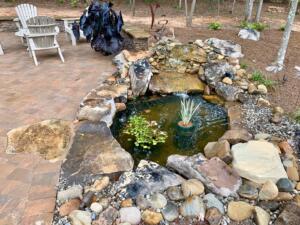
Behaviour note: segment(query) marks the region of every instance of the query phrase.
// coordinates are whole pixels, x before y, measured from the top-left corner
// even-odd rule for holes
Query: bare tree
[[[185,9],[186,21],[186,25],[187,27],[191,27],[192,25],[192,21],[195,9],[196,4],[196,0],[193,0],[192,2],[190,12],[188,9],[188,2],[189,1],[185,0]]]
[[[132,16],[135,16],[135,11],[136,9],[135,4],[135,0],[130,0],[130,1],[131,6]]]
[[[295,17],[297,9],[298,4],[298,0],[291,0],[291,4],[289,12],[287,19],[287,21],[284,32],[280,48],[278,52],[277,59],[272,65],[266,68],[267,71],[276,73],[282,70],[284,65],[284,62],[289,41],[291,32]]]
[[[255,21],[258,22],[260,21],[261,13],[263,5],[263,1],[265,0],[259,0],[259,3],[257,9]]]
[[[179,7],[181,10],[182,6],[182,0],[179,0],[178,8]]]
[[[231,11],[230,11],[232,15],[234,12],[234,11],[236,0],[233,0],[232,7],[231,6]]]
[[[245,10],[245,21],[247,21],[247,22],[251,20],[253,8],[254,0],[248,0],[246,1]]]

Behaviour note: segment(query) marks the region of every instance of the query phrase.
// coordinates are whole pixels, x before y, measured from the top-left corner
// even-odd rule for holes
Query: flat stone
[[[204,193],[204,185],[198,180],[194,179],[190,179],[190,180],[185,181],[181,184],[182,190],[182,192],[185,198],[190,197],[188,196],[198,195],[202,195],[200,194]]]
[[[257,206],[254,207],[254,212],[255,220],[257,224],[258,225],[268,225],[270,220],[270,215],[263,209]]]
[[[206,208],[210,209],[208,208],[217,208],[220,213],[223,214],[225,213],[224,206],[222,202],[217,198],[216,197],[214,194],[210,193],[208,194],[206,194],[203,198],[204,203],[206,207]]]
[[[155,92],[153,93],[168,94],[180,92],[195,93],[195,92],[199,93],[203,93],[205,86],[203,82],[198,79],[195,75],[186,74],[175,72],[164,71],[160,71],[159,75],[154,75],[151,80],[150,83],[149,87],[150,91]]]
[[[151,225],[156,225],[160,223],[163,219],[163,217],[161,213],[155,212],[149,210],[145,210],[142,214],[142,220],[146,223],[144,224]]]
[[[196,196],[192,196],[192,197],[187,198],[185,202],[181,205],[180,210],[180,214],[185,217],[197,217],[201,220],[203,220],[205,215],[205,209],[203,201],[200,197]]]
[[[276,185],[273,181],[270,180],[263,184],[263,185],[259,193],[259,199],[262,200],[271,200],[275,199],[278,195],[278,189]]]
[[[72,122],[68,121],[58,120],[47,120],[37,123],[30,125],[23,126],[12,130],[7,133],[7,144],[6,153],[10,154],[15,153],[28,152],[37,154],[48,160],[55,160],[64,159],[65,156],[70,147],[73,135],[73,127]]]
[[[79,183],[90,180],[94,177],[104,174],[107,174],[125,171],[130,171],[133,167],[133,160],[130,154],[124,150],[114,138],[112,135],[110,130],[104,122],[96,123],[85,122],[80,124],[76,132],[72,146],[65,161],[62,166],[63,176],[70,184],[75,183]]]
[[[234,129],[226,131],[224,135],[219,139],[219,141],[226,140],[232,145],[242,142],[246,142],[252,139],[252,135],[245,129]]]
[[[179,173],[191,179],[197,179],[201,181],[208,189],[217,194],[224,196],[235,195],[240,186],[242,182],[241,179],[235,171],[233,170],[221,160],[218,158],[214,158],[207,160],[202,154],[198,154],[190,157],[178,155],[173,155],[169,156],[167,162],[167,166],[173,169]]]
[[[271,143],[264,141],[250,141],[247,143],[242,143],[234,145],[231,150],[233,158],[232,167],[237,171],[239,175],[254,182],[259,183],[264,183],[269,180],[276,182],[281,178],[286,178],[287,176],[282,164],[278,153],[278,149]]]
[[[136,225],[140,223],[141,221],[141,213],[139,209],[135,207],[128,207],[126,208],[121,208],[119,212],[120,214],[120,219],[122,223],[127,222],[131,224],[132,225]]]
[[[289,179],[285,178],[280,178],[277,182],[276,184],[278,188],[279,191],[282,192],[293,192],[294,188],[292,183]]]
[[[236,202],[233,201],[228,204],[228,211],[227,213],[230,219],[237,221],[242,221],[251,217],[253,212],[254,207],[249,204],[245,202],[240,201],[236,201]]]
[[[164,209],[162,210],[162,214],[165,220],[169,221],[170,222],[171,222],[177,219],[179,215],[177,206],[175,206],[177,205],[171,202],[168,202]]]
[[[68,217],[73,225],[91,225],[92,221],[91,217],[91,213],[87,211],[75,210],[73,211],[72,211]]]
[[[274,224],[275,225],[299,225],[300,217],[300,207],[295,204],[288,204],[284,209],[276,220]]]

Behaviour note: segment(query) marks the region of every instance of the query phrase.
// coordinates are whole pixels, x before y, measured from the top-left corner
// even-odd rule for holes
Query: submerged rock
[[[48,160],[59,159],[63,159],[67,152],[70,146],[73,135],[73,127],[72,122],[68,121],[58,120],[46,120],[41,122],[30,125],[23,126],[12,130],[7,133],[7,144],[6,153],[18,153],[25,152],[36,153],[40,155],[44,158]]]
[[[242,183],[241,179],[235,171],[233,170],[221,160],[218,158],[214,158],[207,160],[202,154],[198,154],[190,157],[178,155],[172,155],[168,157],[167,166],[173,169],[186,177],[200,180],[208,189],[215,193],[223,196],[236,195],[236,193]]]
[[[250,141],[247,143],[242,143],[234,145],[231,150],[233,157],[233,161],[232,165],[235,170],[239,173],[239,175],[254,182],[259,183],[264,183],[269,180],[276,182],[281,178],[287,178],[287,175],[284,169],[280,158],[278,153],[278,149],[271,143],[264,141]]]
[[[66,179],[68,184],[77,183],[81,183],[89,180],[93,177],[103,174],[107,174],[125,171],[130,171],[133,167],[133,160],[130,154],[124,150],[114,138],[112,135],[110,130],[104,122],[96,123],[85,122],[80,125],[76,132],[73,143],[65,161],[62,166],[62,178]]]

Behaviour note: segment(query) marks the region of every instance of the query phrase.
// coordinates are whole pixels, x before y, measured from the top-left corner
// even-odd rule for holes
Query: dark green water
[[[165,165],[168,156],[172,154],[192,155],[203,151],[204,146],[209,142],[218,140],[224,133],[227,129],[228,125],[227,120],[227,115],[223,107],[209,103],[202,99],[200,95],[189,96],[196,102],[201,104],[198,112],[194,117],[193,122],[195,126],[194,130],[189,133],[179,131],[177,124],[180,119],[179,115],[180,111],[180,96],[172,95],[164,97],[144,97],[134,101],[127,103],[127,108],[125,111],[117,113],[112,126],[111,129],[114,136],[125,150],[131,153],[135,161],[136,166],[141,159],[146,159]],[[169,134],[165,143],[154,147],[150,150],[146,150],[140,149],[134,146],[134,141],[128,141],[129,136],[122,132],[126,125],[128,120],[133,115],[142,115],[150,121],[156,121],[161,129]]]

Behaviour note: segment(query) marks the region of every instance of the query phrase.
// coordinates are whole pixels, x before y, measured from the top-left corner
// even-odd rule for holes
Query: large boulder
[[[244,56],[242,53],[240,45],[235,43],[231,41],[218,39],[216,38],[210,38],[206,40],[205,41],[205,42],[213,47],[215,51],[223,55],[234,58],[240,58]]]
[[[265,141],[248,141],[250,142],[237,144],[233,146],[231,150],[233,158],[233,167],[238,173],[241,176],[257,183],[264,183],[270,180],[275,183],[281,178],[287,178],[287,175],[282,164],[278,151],[279,151],[273,144]]]
[[[239,88],[231,85],[226,84],[222,82],[217,82],[215,88],[216,93],[227,101],[236,101],[238,98],[239,94],[243,92],[242,89]]]
[[[253,40],[254,41],[258,41],[260,38],[260,32],[257,31],[252,29],[241,29],[238,34],[239,37],[243,39]]]
[[[73,143],[65,161],[62,166],[62,178],[67,180],[70,184],[75,183],[79,184],[96,176],[103,174],[109,174],[118,172],[129,171],[133,168],[133,160],[130,154],[124,150],[114,138],[112,135],[110,130],[104,122],[97,123],[85,122],[80,124],[76,132]]]
[[[131,87],[133,95],[133,96],[137,96],[144,95],[148,89],[149,83],[153,74],[151,70],[150,64],[149,64],[148,60],[144,59],[140,59],[133,63],[131,65],[129,68],[129,74],[131,82]]]
[[[16,153],[25,152],[36,153],[40,155],[44,158],[49,160],[52,159],[63,159],[67,152],[70,146],[71,141],[73,136],[73,129],[72,122],[68,121],[58,120],[47,120],[30,125],[23,126],[12,130],[7,133],[7,137],[8,139],[6,151],[8,153]]]
[[[167,71],[160,71],[159,75],[154,75],[151,80],[149,88],[152,92],[157,93],[167,94],[179,92],[189,92],[187,93],[195,92],[202,93],[204,90],[205,86],[203,82],[199,80],[197,76],[175,72]]]
[[[161,192],[167,189],[167,188],[179,185],[186,180],[177,174],[170,171],[164,167],[161,166],[156,163],[149,161],[141,160],[137,168],[134,172],[126,172],[122,174],[117,183],[115,183],[115,190],[119,192],[126,197],[131,198],[135,198],[140,195],[148,194],[152,192]]]
[[[167,166],[171,168],[186,177],[192,179],[192,178],[200,180],[209,190],[217,194],[224,196],[236,195],[236,193],[242,183],[241,179],[235,171],[231,169],[228,165],[218,158],[214,158],[207,160],[202,154],[198,154],[190,157],[178,155],[173,155],[169,156],[167,162]]]
[[[210,63],[205,66],[204,77],[205,77],[205,81],[210,85],[214,87],[218,81],[219,82],[222,81],[227,71],[228,72],[232,73],[232,67],[227,63],[223,62],[219,62],[217,63]]]

